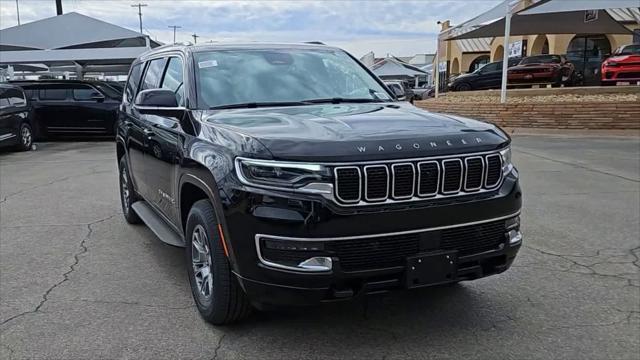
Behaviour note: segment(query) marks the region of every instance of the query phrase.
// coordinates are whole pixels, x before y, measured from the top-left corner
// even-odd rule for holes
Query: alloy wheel
[[[206,232],[202,225],[196,225],[192,234],[192,264],[195,282],[200,295],[206,299],[210,299],[212,294],[213,280],[211,252],[208,243]]]
[[[21,130],[21,139],[23,146],[27,149],[31,147],[32,139],[32,134],[30,129],[28,126],[24,126]]]

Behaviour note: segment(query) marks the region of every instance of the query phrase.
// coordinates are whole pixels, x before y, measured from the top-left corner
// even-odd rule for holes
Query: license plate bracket
[[[458,262],[457,251],[438,251],[434,252],[423,253],[406,258],[406,274],[405,279],[407,288],[412,288],[439,284],[451,282],[456,280]]]

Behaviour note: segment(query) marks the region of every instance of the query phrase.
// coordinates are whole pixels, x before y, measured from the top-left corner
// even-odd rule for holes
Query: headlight
[[[331,174],[329,169],[324,166],[316,164],[287,162],[241,158],[236,158],[236,171],[240,180],[247,185],[262,187],[270,187],[281,188],[287,190],[291,190],[303,187],[312,183],[331,183]]]
[[[507,175],[513,168],[512,160],[511,155],[511,150],[510,146],[509,146],[504,149],[500,151],[500,153],[502,160],[502,165],[503,175]]]

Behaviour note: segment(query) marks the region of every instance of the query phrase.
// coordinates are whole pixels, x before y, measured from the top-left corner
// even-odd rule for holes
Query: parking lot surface
[[[252,315],[245,323],[227,327],[214,327],[201,320],[191,298],[182,250],[162,244],[145,226],[127,225],[120,212],[114,142],[43,142],[35,152],[0,153],[0,359],[192,358],[196,359],[271,358],[342,359],[357,358],[380,359],[428,358],[479,359],[638,359],[640,350],[640,139],[636,138],[607,138],[522,136],[514,138],[514,159],[520,171],[524,193],[523,225],[524,245],[513,267],[504,274],[458,285],[376,295],[358,301]]]

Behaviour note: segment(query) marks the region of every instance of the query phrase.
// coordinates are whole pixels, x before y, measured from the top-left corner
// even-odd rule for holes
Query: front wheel
[[[21,123],[19,131],[19,144],[17,145],[18,149],[22,151],[26,151],[31,150],[33,143],[33,132],[31,126],[27,123]]]
[[[459,91],[468,91],[472,90],[471,85],[467,83],[462,83],[458,85],[457,84],[456,90]]]
[[[192,207],[188,215],[186,229],[186,257],[188,269],[188,275],[192,293],[198,309],[202,317],[208,322],[218,325],[228,324],[241,320],[250,314],[251,307],[246,295],[231,271],[230,264],[226,255],[218,229],[218,224],[213,207],[208,200],[199,200]]]

